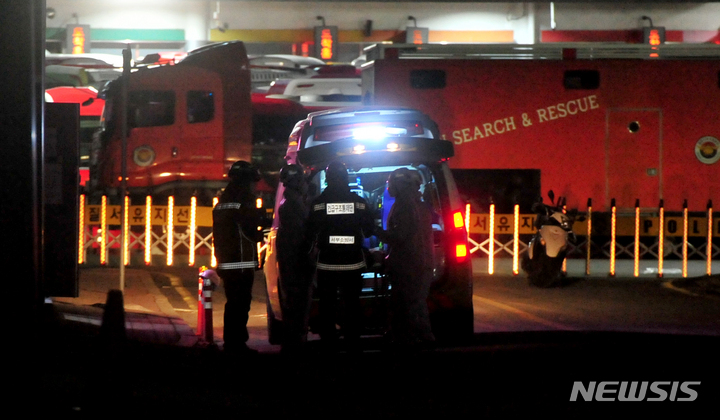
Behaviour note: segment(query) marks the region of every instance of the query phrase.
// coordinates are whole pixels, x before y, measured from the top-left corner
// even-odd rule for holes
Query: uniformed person
[[[306,196],[307,185],[303,168],[297,164],[289,164],[280,169],[280,180],[284,186],[283,199],[278,208],[279,224],[277,234],[277,256],[279,272],[280,301],[282,310],[284,331],[281,346],[281,353],[295,355],[302,349],[307,337],[311,283],[308,255],[310,249],[306,234],[307,214]]]
[[[255,185],[260,179],[259,171],[246,161],[237,161],[231,167],[228,173],[230,181],[219,197],[218,203],[213,210],[213,234],[215,253],[218,263],[217,272],[223,281],[227,301],[224,310],[224,330],[223,335],[224,351],[235,354],[251,354],[257,351],[246,346],[249,336],[247,328],[255,271],[258,267],[257,243],[264,239],[262,229],[266,223],[263,210],[256,207]]]
[[[319,324],[321,341],[325,348],[334,349],[338,338],[336,323],[340,323],[343,335],[349,351],[358,351],[360,334],[360,296],[362,285],[362,273],[366,267],[362,246],[364,238],[373,235],[374,223],[370,207],[364,198],[350,191],[347,170],[343,163],[334,160],[326,167],[325,174],[327,188],[311,203],[308,227],[308,234],[315,243],[318,251],[316,264],[319,305]],[[337,320],[338,288],[344,305],[344,319]]]
[[[429,203],[422,202],[420,190],[421,180],[417,172],[403,167],[392,172],[388,180],[388,194],[396,199],[388,215],[387,231],[382,234],[382,238],[389,245],[389,251],[386,259],[391,285],[389,338],[394,346],[402,348],[418,348],[435,342],[431,327],[427,303],[427,299],[433,276],[434,261],[433,254],[432,212]]]

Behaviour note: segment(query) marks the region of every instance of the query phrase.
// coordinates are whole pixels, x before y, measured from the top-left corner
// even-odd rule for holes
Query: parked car
[[[271,83],[279,79],[300,78],[305,78],[316,74],[315,67],[324,66],[325,62],[316,58],[285,54],[270,54],[272,55],[249,56],[251,75],[251,79],[252,87],[255,92],[267,92]]]
[[[299,78],[295,79],[279,79],[272,83],[267,93],[268,98],[287,99],[297,101],[307,108],[318,107],[328,107],[359,106],[361,102],[362,87],[360,78]]]

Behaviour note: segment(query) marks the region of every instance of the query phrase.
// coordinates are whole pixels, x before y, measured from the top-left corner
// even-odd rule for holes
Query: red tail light
[[[464,217],[462,213],[458,211],[454,213],[453,217],[454,221],[454,227],[458,229],[460,229],[464,227]]]
[[[465,244],[457,244],[456,247],[456,257],[460,260],[461,260],[467,257],[467,245]]]

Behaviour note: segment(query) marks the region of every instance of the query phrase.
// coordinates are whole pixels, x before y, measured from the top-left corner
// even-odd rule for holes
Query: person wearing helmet
[[[284,186],[283,198],[278,209],[279,224],[277,234],[277,255],[279,274],[280,301],[283,315],[284,333],[281,345],[281,353],[292,355],[298,354],[306,341],[311,287],[308,259],[309,245],[305,233],[307,210],[305,199],[307,188],[303,167],[297,164],[289,164],[282,167],[280,171],[280,181]]]
[[[319,304],[319,330],[321,342],[327,350],[333,351],[337,344],[338,334],[335,324],[340,323],[348,351],[355,352],[360,351],[360,294],[362,286],[362,273],[366,266],[362,246],[364,238],[374,234],[374,221],[367,201],[350,190],[347,170],[344,164],[335,160],[326,167],[325,176],[327,187],[311,204],[308,225],[308,235],[317,247],[317,259],[316,263]],[[344,303],[344,319],[337,320],[337,300],[338,288]]]
[[[262,229],[266,223],[262,209],[256,207],[255,185],[260,179],[260,173],[247,161],[237,161],[231,167],[228,173],[229,183],[222,192],[216,205],[213,210],[213,238],[218,267],[217,273],[222,278],[227,301],[224,310],[223,350],[229,354],[251,354],[257,352],[246,345],[249,337],[247,328],[255,271],[258,266],[257,243],[263,240]]]
[[[418,172],[404,168],[399,168],[391,173],[388,179],[388,194],[396,199],[388,215],[387,231],[382,233],[382,239],[390,246],[386,260],[391,286],[388,337],[394,347],[415,349],[435,341],[431,328],[427,303],[427,298],[433,276],[433,255],[432,212],[428,204],[422,201],[419,189],[422,182]]]

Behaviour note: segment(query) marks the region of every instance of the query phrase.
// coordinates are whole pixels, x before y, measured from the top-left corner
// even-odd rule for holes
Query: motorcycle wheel
[[[565,257],[564,252],[555,257],[549,257],[544,252],[536,252],[540,249],[536,249],[535,258],[530,259],[526,252],[523,258],[523,268],[528,275],[529,285],[541,288],[548,288],[562,285],[565,274],[562,270],[562,264]]]

